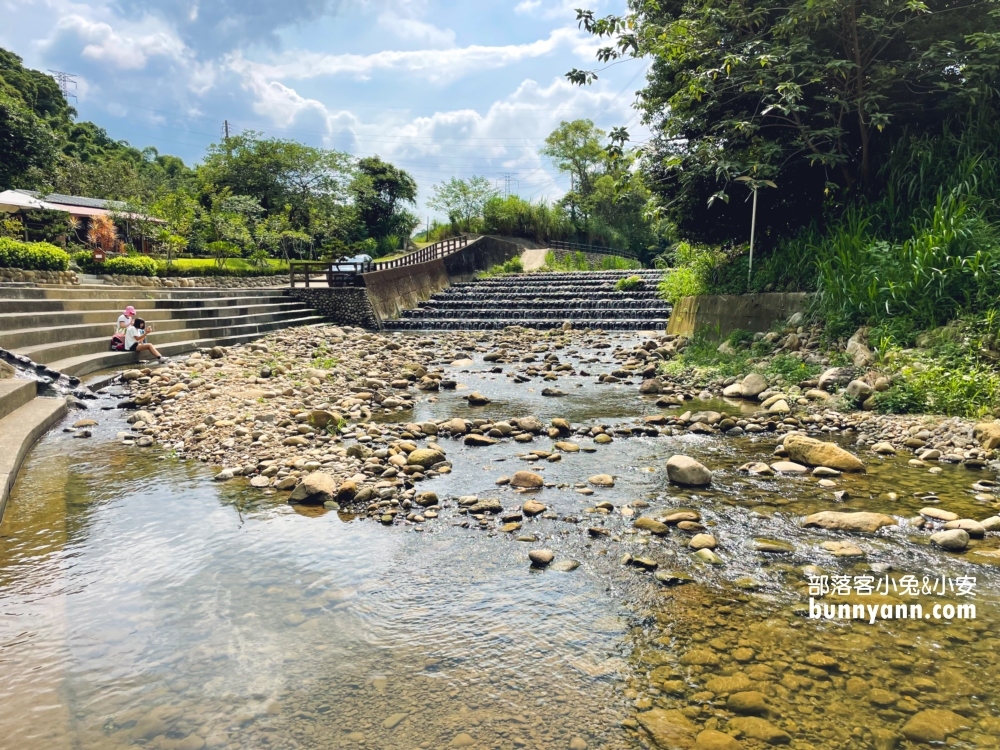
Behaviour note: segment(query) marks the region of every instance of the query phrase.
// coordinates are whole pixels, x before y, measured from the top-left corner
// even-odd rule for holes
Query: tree
[[[467,230],[471,230],[473,220],[483,218],[486,202],[498,193],[485,177],[474,176],[466,180],[454,177],[432,187],[433,197],[427,202],[428,207],[442,212],[449,216],[451,223]]]
[[[46,123],[21,101],[13,95],[0,78],[0,166],[0,190],[21,187],[36,187],[39,175],[51,169],[57,150],[56,138]]]
[[[645,172],[664,212],[690,238],[718,242],[745,238],[749,231],[749,191],[734,184],[737,177],[774,181],[779,189],[762,192],[758,228],[776,235],[789,233],[821,215],[831,199],[841,201],[878,190],[877,168],[903,133],[939,132],[945,119],[993,97],[1000,24],[991,1],[975,0],[959,5],[949,0],[744,0],[699,0],[689,3],[630,0],[628,15],[597,18],[589,11],[577,11],[580,24],[587,30],[612,42],[597,54],[603,62],[624,57],[650,57],[653,63],[638,104],[655,135],[646,152]],[[585,84],[596,76],[576,69],[567,74],[572,81]]]
[[[417,185],[408,173],[375,156],[360,159],[357,164],[357,174],[351,187],[359,217],[369,236],[377,240],[393,235],[408,238],[413,229],[419,221],[405,209],[405,204],[415,205]]]

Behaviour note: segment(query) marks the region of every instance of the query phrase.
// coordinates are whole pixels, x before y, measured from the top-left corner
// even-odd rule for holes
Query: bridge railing
[[[374,270],[383,270],[413,265],[445,257],[465,247],[479,237],[464,235],[458,237],[442,240],[395,259],[383,261],[374,260]]]
[[[638,258],[633,251],[606,247],[574,242],[560,241],[550,241],[548,244],[551,249],[594,254],[610,255],[634,259]]]
[[[297,282],[302,281],[304,288],[309,288],[312,282],[325,282],[328,287],[341,287],[357,285],[360,275],[373,270],[371,261],[359,262],[351,262],[343,260],[331,260],[327,261],[289,261],[289,278],[291,287],[295,289]]]

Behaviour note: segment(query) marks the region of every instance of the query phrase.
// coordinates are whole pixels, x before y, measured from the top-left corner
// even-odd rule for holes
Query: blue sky
[[[0,0],[0,45],[20,55],[30,67],[75,73],[80,117],[100,123],[114,137],[197,162],[208,144],[220,138],[224,119],[235,132],[250,129],[361,155],[377,154],[409,170],[422,189],[417,213],[430,214],[425,204],[432,185],[452,176],[484,175],[494,181],[511,172],[514,190],[527,199],[557,198],[569,184],[537,151],[545,136],[564,119],[590,118],[603,128],[627,124],[635,141],[645,137],[631,104],[644,79],[645,61],[628,61],[603,70],[596,85],[582,88],[569,85],[563,75],[573,67],[599,68],[593,54],[600,44],[577,28],[574,8],[582,6],[603,13],[623,10],[624,0],[583,0],[249,0]]]

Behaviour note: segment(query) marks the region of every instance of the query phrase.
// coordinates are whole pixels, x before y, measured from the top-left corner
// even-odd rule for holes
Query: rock
[[[714,565],[722,565],[723,561],[715,552],[707,548],[698,549],[693,555],[706,563]]]
[[[468,427],[466,421],[460,418],[453,418],[444,424],[443,427],[447,429],[452,435],[463,435],[468,431]]]
[[[580,446],[576,443],[565,441],[557,441],[554,445],[557,450],[567,453],[576,453],[580,451]]]
[[[750,399],[755,398],[768,389],[767,383],[764,377],[758,373],[751,373],[744,377],[740,384],[743,397]]]
[[[892,526],[897,525],[895,520],[888,515],[871,512],[849,512],[823,511],[807,516],[802,523],[806,527],[818,527],[830,530],[864,533],[873,533],[885,526]]]
[[[308,439],[303,436],[291,436],[286,438],[282,441],[282,445],[287,446],[303,446],[308,445],[309,442]]]
[[[724,733],[717,730],[707,729],[699,733],[692,750],[743,750],[743,744],[730,735]]]
[[[665,535],[669,533],[669,528],[666,524],[648,517],[639,517],[634,523],[635,528],[648,531],[653,534],[658,535]]]
[[[687,750],[694,746],[696,726],[680,710],[655,708],[649,711],[637,713],[636,719],[641,727],[646,731],[656,745],[663,750]]]
[[[542,390],[541,395],[547,397],[562,397],[568,395],[560,389],[546,388]]]
[[[674,455],[667,462],[666,466],[669,482],[684,486],[707,486],[711,484],[712,474],[707,468],[692,458],[682,455]]]
[[[738,383],[736,383],[726,386],[723,390],[723,396],[729,398],[738,398],[743,396],[742,386]]]
[[[569,750],[587,750],[588,746],[587,742],[582,738],[578,736],[575,736],[571,738],[569,745]]]
[[[969,533],[963,529],[952,529],[940,531],[934,534],[930,537],[932,543],[941,548],[950,551],[964,551],[967,547],[969,543],[970,537]]]
[[[737,351],[733,345],[728,341],[723,341],[717,348],[717,353],[727,356],[735,356],[737,353]]]
[[[75,422],[72,427],[76,429],[96,426],[100,423],[92,419],[82,419]]]
[[[1000,421],[975,424],[973,431],[974,437],[979,441],[983,448],[990,450],[1000,448]]]
[[[515,425],[521,430],[537,434],[543,430],[543,426],[540,420],[534,416],[529,416],[514,420]]]
[[[640,394],[656,395],[660,393],[661,389],[659,381],[654,378],[643,380],[639,388]]]
[[[848,385],[845,392],[847,396],[856,402],[860,402],[866,399],[871,395],[873,391],[872,387],[865,382],[860,380],[852,380]]]
[[[972,519],[959,519],[945,523],[944,530],[960,529],[966,531],[970,538],[984,538],[986,531],[984,525],[977,521]]]
[[[509,483],[512,487],[521,488],[537,489],[542,487],[544,483],[544,478],[535,473],[526,471],[519,471],[514,474]]]
[[[143,376],[142,370],[128,370],[123,372],[121,376],[122,380],[127,382],[137,380]]]
[[[945,522],[955,521],[959,519],[959,515],[955,513],[936,507],[931,506],[920,509],[919,514],[925,518],[936,521]]]
[[[785,399],[779,399],[767,408],[768,413],[772,413],[785,414],[790,413],[791,409]]]
[[[767,700],[763,693],[752,690],[750,691],[743,691],[730,694],[725,707],[732,712],[745,715],[764,716],[768,714],[768,710]]]
[[[525,516],[532,517],[539,515],[547,510],[547,507],[543,504],[534,500],[527,500],[522,506],[522,512]]]
[[[408,465],[417,465],[427,469],[440,462],[445,460],[445,455],[439,450],[428,448],[422,448],[411,451],[407,458]]]
[[[757,717],[739,717],[729,720],[728,728],[737,730],[748,738],[774,745],[791,743],[791,736],[765,719]]]
[[[384,720],[382,724],[383,728],[390,730],[393,729],[409,716],[409,713],[405,712],[398,712],[391,715]]]
[[[833,443],[820,441],[797,433],[789,433],[784,439],[783,444],[790,460],[812,466],[824,466],[842,471],[855,472],[865,472],[865,466],[857,457]]]
[[[552,564],[551,569],[561,572],[571,572],[579,567],[580,563],[575,560],[561,560]]]
[[[717,547],[717,541],[713,535],[700,533],[695,535],[689,542],[688,546],[690,549],[697,550],[705,549],[712,550]]]
[[[528,553],[528,556],[533,566],[538,567],[546,567],[554,560],[554,554],[551,550],[545,549],[541,549],[539,550],[533,550]]]
[[[955,712],[945,709],[928,709],[919,712],[911,717],[902,728],[903,735],[911,742],[927,744],[936,743],[943,743],[952,735],[964,729],[971,727],[971,722]]]
[[[322,472],[314,472],[305,476],[289,497],[289,501],[304,504],[322,504],[335,498],[339,489],[337,480],[329,474]]]
[[[605,474],[599,474],[589,477],[588,482],[594,486],[603,487],[614,487],[614,479],[611,475]]]
[[[664,585],[671,586],[680,585],[695,581],[692,577],[686,573],[679,571],[672,571],[658,570],[654,575],[655,579]]]
[[[835,556],[847,558],[854,557],[863,557],[865,553],[861,548],[851,542],[843,541],[828,541],[822,543],[820,546]]]
[[[472,736],[464,732],[458,734],[450,741],[449,745],[452,747],[459,747],[457,748],[469,747],[476,744],[476,740]]]
[[[845,386],[852,380],[855,372],[854,368],[840,367],[834,367],[828,369],[821,374],[818,380],[818,388],[823,391],[830,391],[839,386]]]
[[[855,368],[866,368],[874,362],[874,354],[868,346],[853,337],[849,340],[846,350],[846,354],[850,357]]]
[[[473,391],[466,396],[466,400],[470,406],[478,406],[490,404],[492,400],[477,391]]]
[[[789,461],[779,461],[771,464],[770,468],[774,471],[783,474],[799,475],[808,473],[809,469],[801,464]]]
[[[464,444],[473,447],[483,447],[497,444],[498,441],[492,438],[478,434],[468,434],[464,439]]]
[[[424,507],[426,507],[439,504],[439,499],[436,493],[427,491],[428,492],[422,492],[416,495],[414,499],[415,504]]]
[[[1000,531],[1000,516],[991,516],[980,522],[986,532],[996,532]]]
[[[209,357],[212,359],[220,359],[225,356],[225,352],[223,348],[218,346],[214,346],[209,351]]]
[[[870,449],[875,453],[882,455],[895,455],[896,451],[894,447],[889,443],[884,441],[874,444]]]

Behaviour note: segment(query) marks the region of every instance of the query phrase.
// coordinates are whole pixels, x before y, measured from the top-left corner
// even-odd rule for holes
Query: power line
[[[69,91],[71,85],[75,91],[77,88],[76,75],[65,72],[48,69],[48,71],[59,87],[63,95],[67,100],[71,98],[75,101],[79,101],[77,95]]]

